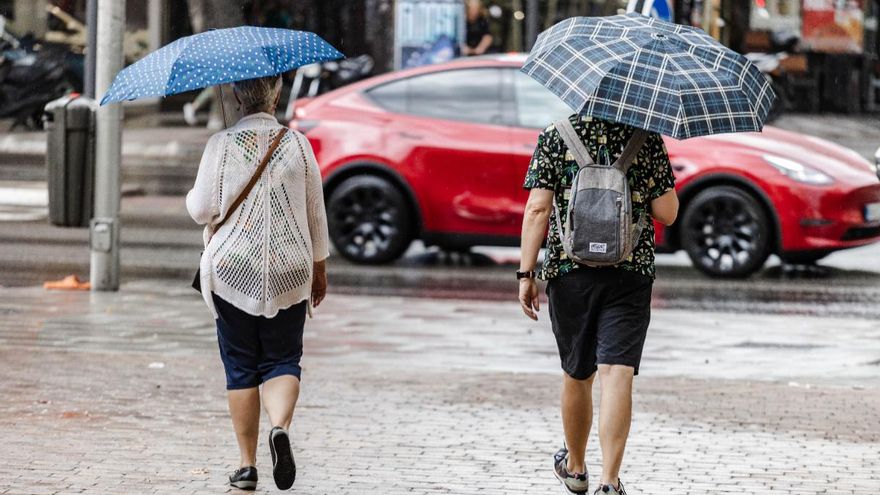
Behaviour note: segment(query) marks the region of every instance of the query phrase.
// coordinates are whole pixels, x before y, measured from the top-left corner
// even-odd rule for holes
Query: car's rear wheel
[[[699,193],[689,202],[682,218],[681,243],[697,269],[710,276],[734,278],[745,277],[760,269],[768,258],[771,248],[771,226],[767,215],[756,199],[747,193],[735,187],[721,186],[711,188]]]
[[[366,175],[347,178],[334,189],[329,198],[327,207],[330,237],[337,251],[346,258],[357,263],[385,263],[399,258],[409,246],[413,237],[411,210],[405,197],[395,185],[381,177]]]

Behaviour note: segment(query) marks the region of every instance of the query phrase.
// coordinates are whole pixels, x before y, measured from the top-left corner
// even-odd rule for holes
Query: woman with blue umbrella
[[[284,491],[294,484],[296,469],[289,430],[300,389],[303,330],[306,315],[324,299],[327,285],[325,260],[330,255],[321,174],[307,138],[280,125],[274,116],[282,84],[280,74],[306,64],[341,58],[341,54],[315,34],[282,29],[244,27],[211,31],[178,40],[120,72],[101,103],[182,92],[230,82],[244,117],[231,127],[210,137],[194,185],[186,199],[187,210],[197,223],[204,225],[204,250],[194,286],[198,287],[216,322],[221,359],[225,369],[229,406],[240,451],[240,466],[229,479],[232,487],[254,491],[258,480],[256,464],[261,402],[272,425],[268,440],[275,484]]]

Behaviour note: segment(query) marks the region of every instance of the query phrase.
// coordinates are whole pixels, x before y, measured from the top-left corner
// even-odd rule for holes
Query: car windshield
[[[573,112],[563,101],[526,74],[515,70],[514,80],[517,124],[522,127],[533,128],[543,128],[560,118],[568,116]]]

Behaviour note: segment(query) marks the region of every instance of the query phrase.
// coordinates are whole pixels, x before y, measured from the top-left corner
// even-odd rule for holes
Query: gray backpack
[[[575,262],[594,267],[615,265],[624,261],[630,256],[646,225],[645,215],[634,222],[632,211],[632,198],[626,174],[648,136],[647,131],[637,130],[615,163],[611,165],[599,165],[595,163],[568,118],[557,121],[555,125],[567,147],[574,157],[579,166],[572,183],[567,214],[563,222],[559,209],[555,205],[557,226],[565,253]]]

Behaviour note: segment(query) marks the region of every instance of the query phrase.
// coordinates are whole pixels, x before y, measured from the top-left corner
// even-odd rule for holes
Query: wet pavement
[[[301,493],[452,493],[560,493],[550,473],[550,455],[562,443],[558,415],[558,362],[546,315],[536,324],[524,318],[512,302],[340,295],[331,288],[331,296],[307,325],[303,394],[295,421],[294,436],[300,473],[295,490]],[[223,475],[234,467],[236,449],[225,406],[223,382],[213,326],[197,294],[173,281],[137,281],[115,294],[49,292],[34,288],[0,288],[0,371],[5,381],[0,406],[0,493],[224,493]],[[876,494],[880,488],[880,418],[880,332],[876,320],[656,309],[640,376],[637,380],[634,425],[623,476],[631,494],[661,494],[676,486],[683,493]],[[272,493],[267,447],[260,444],[261,493]],[[589,447],[589,468],[598,474],[598,444],[594,440]]]
[[[658,278],[655,288],[655,307],[701,311],[741,312],[880,319],[880,243],[871,246],[835,253],[820,262],[819,268],[786,267],[773,257],[763,270],[747,280],[721,280],[708,278],[694,270],[685,254],[658,255]],[[508,300],[516,287],[511,274],[518,265],[518,250],[509,248],[478,248],[472,254],[446,253],[426,249],[416,242],[403,259],[388,266],[356,266],[337,256],[330,258],[329,279],[338,291],[352,294],[390,295],[435,298],[467,298],[489,300]],[[201,234],[186,215],[182,197],[136,196],[123,198],[122,269],[124,281],[148,278],[175,279],[182,284],[190,282],[201,251]],[[72,274],[87,278],[89,271],[88,230],[51,227],[44,220],[0,221],[0,286],[31,286]],[[26,188],[21,194],[19,213],[32,215],[36,193]]]

